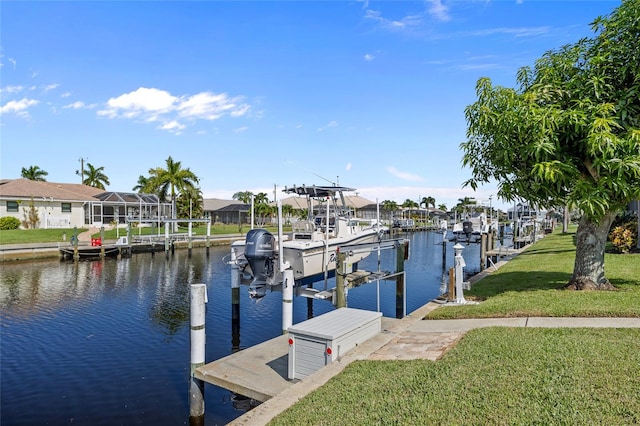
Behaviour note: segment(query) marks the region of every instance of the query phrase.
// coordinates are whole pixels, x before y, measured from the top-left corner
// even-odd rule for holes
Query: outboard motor
[[[245,256],[250,266],[253,273],[253,280],[249,287],[249,293],[252,298],[260,298],[265,297],[268,278],[273,278],[274,268],[274,236],[265,229],[253,229],[248,232],[246,237]]]
[[[471,221],[467,220],[463,221],[463,232],[466,236],[467,237],[467,241],[470,241],[471,235],[473,232],[473,224]]]

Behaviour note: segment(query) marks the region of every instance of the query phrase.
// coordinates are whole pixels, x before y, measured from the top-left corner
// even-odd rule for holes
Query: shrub
[[[14,217],[10,216],[8,216],[0,218],[0,230],[14,230],[19,228],[21,223],[20,220]]]
[[[638,237],[636,234],[635,223],[633,227],[632,224],[628,223],[629,224],[617,226],[610,232],[609,238],[612,243],[620,253],[628,253],[635,244]]]

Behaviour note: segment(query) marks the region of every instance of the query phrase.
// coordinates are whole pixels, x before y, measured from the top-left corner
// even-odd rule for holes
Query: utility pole
[[[82,156],[79,160],[81,164],[81,166],[80,170],[78,174],[80,174],[81,178],[81,184],[84,184],[84,160],[85,160]]]

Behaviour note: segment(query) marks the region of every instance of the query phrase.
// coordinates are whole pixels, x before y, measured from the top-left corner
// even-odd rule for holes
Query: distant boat
[[[279,244],[282,244],[282,252],[283,260],[291,265],[296,286],[318,281],[326,276],[335,276],[337,252],[339,247],[351,247],[378,242],[382,233],[389,229],[380,226],[377,222],[363,225],[356,219],[352,218],[344,201],[344,192],[356,189],[336,186],[301,186],[303,187],[284,188],[284,192],[307,196],[310,212],[314,212],[310,200],[325,201],[325,205],[321,207],[313,219],[292,223],[293,233],[283,236],[283,241],[279,242],[275,236],[265,229],[254,229],[248,232],[245,240],[232,243],[231,249],[237,262],[252,279],[249,289],[250,295],[256,299],[265,295],[267,287],[281,284],[282,274],[278,269],[278,260]],[[349,255],[349,262],[356,263],[368,256],[372,251],[358,250]],[[338,199],[342,200],[342,205],[337,204]]]

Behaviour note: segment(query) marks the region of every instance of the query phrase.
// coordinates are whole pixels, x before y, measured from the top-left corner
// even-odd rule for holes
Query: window
[[[6,204],[7,212],[17,212],[19,211],[18,202],[16,201],[7,201]]]
[[[71,203],[62,203],[61,205],[61,209],[63,213],[71,213],[72,209],[71,208]]]

